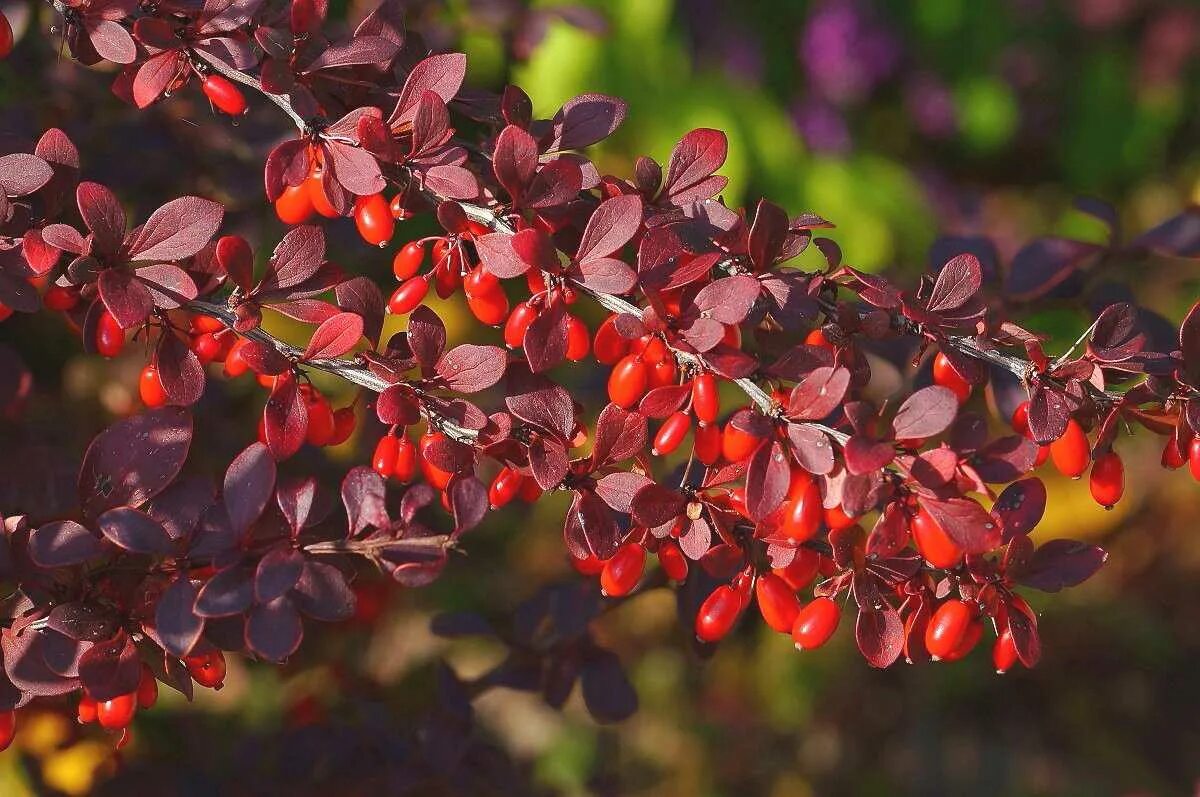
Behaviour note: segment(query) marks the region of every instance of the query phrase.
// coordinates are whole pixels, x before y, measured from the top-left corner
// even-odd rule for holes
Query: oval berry
[[[590,350],[590,334],[586,324],[578,318],[568,314],[567,319],[568,343],[565,357],[570,361],[577,362],[586,358]]]
[[[790,633],[800,610],[800,603],[794,591],[781,577],[772,573],[766,573],[759,576],[755,585],[755,595],[759,610],[766,624],[775,631],[782,633]]]
[[[226,355],[223,365],[223,372],[227,378],[235,378],[247,372],[249,368],[248,364],[242,356],[242,349],[246,343],[246,338],[238,338],[232,345]]]
[[[53,285],[48,288],[43,296],[43,305],[48,309],[53,311],[64,312],[71,310],[76,306],[79,300],[79,294],[77,289]]]
[[[395,471],[400,442],[400,438],[389,434],[379,439],[373,454],[372,461],[372,468],[381,476],[386,479],[391,477]]]
[[[1096,459],[1092,465],[1090,477],[1090,490],[1094,500],[1104,508],[1111,509],[1122,497],[1124,489],[1124,472],[1122,460],[1115,451],[1110,450]]]
[[[722,455],[722,434],[721,429],[718,425],[701,422],[697,426],[694,437],[694,451],[697,458],[705,466],[710,467],[718,463]]]
[[[538,309],[526,301],[518,304],[511,312],[505,324],[504,333],[505,344],[510,348],[519,348],[523,346],[524,336],[529,327],[538,316]]]
[[[369,244],[382,247],[390,241],[395,229],[395,220],[391,213],[386,199],[379,193],[360,197],[355,201],[354,210],[354,216],[357,229],[361,237]]]
[[[97,323],[95,338],[95,345],[98,352],[103,356],[109,358],[118,356],[125,346],[125,331],[116,320],[108,311],[104,309],[101,313]]]
[[[927,625],[924,639],[926,649],[935,661],[949,657],[960,645],[975,613],[975,607],[966,601],[957,599],[952,599],[945,602],[935,610]]]
[[[98,716],[98,705],[96,701],[85,693],[81,697],[77,707],[77,721],[81,724],[89,724],[96,721]]]
[[[943,569],[949,569],[957,566],[963,558],[963,552],[924,509],[920,509],[910,522],[910,531],[916,548],[927,561],[935,567]]]
[[[970,397],[972,390],[971,384],[964,379],[953,366],[950,361],[943,353],[939,352],[934,359],[932,369],[933,380],[935,384],[948,388],[955,394],[959,404],[966,402]]]
[[[1189,469],[1193,477],[1196,481],[1200,481],[1200,437],[1194,437],[1189,445],[1188,456]]]
[[[798,591],[807,587],[816,576],[820,567],[821,557],[818,551],[804,547],[796,548],[792,559],[785,567],[775,568],[772,572],[781,578],[794,591]]]
[[[139,394],[142,401],[148,408],[155,408],[163,406],[167,403],[168,397],[162,384],[156,365],[148,364],[142,369],[139,381]]]
[[[657,554],[661,568],[669,579],[676,582],[683,582],[687,577],[689,569],[688,561],[682,552],[677,543],[669,540],[660,544]]]
[[[214,649],[205,653],[191,655],[184,658],[184,662],[192,678],[203,687],[219,689],[223,684],[227,671],[226,659],[220,650]]]
[[[1007,628],[996,638],[992,651],[993,664],[997,674],[1004,674],[1019,662],[1019,656],[1011,630]]]
[[[1079,478],[1086,469],[1090,459],[1090,448],[1087,437],[1079,423],[1073,418],[1068,420],[1066,428],[1061,436],[1050,445],[1050,457],[1056,469],[1063,475],[1071,479]]]
[[[614,366],[608,381],[608,394],[611,402],[624,409],[630,409],[641,399],[646,390],[648,379],[647,368],[639,356],[627,355]]]
[[[222,75],[211,74],[201,76],[201,87],[203,92],[212,104],[217,109],[231,116],[239,116],[245,113],[247,109],[247,101],[239,88],[231,81]]]
[[[422,303],[428,293],[429,287],[429,281],[423,276],[416,276],[402,283],[391,296],[388,303],[389,312],[396,315],[403,315],[411,312]]]
[[[334,414],[329,402],[323,395],[315,391],[306,400],[308,415],[308,422],[306,434],[306,442],[310,445],[317,447],[328,445],[334,436],[335,424]]]
[[[730,585],[720,585],[702,603],[697,613],[695,621],[695,632],[698,639],[707,643],[714,643],[724,638],[736,624],[744,608],[743,596]]]
[[[1181,449],[1174,435],[1173,434],[1167,437],[1160,460],[1163,467],[1171,470],[1175,470],[1188,463],[1188,458]]]
[[[615,365],[629,353],[630,341],[620,335],[616,328],[615,317],[610,315],[601,324],[597,330],[593,342],[593,351],[598,362],[605,365]]]
[[[305,181],[305,185],[313,209],[320,215],[326,218],[337,218],[342,215],[331,203],[325,190],[320,171],[314,171]]]
[[[141,666],[141,676],[138,687],[136,691],[136,700],[139,709],[149,709],[157,702],[158,696],[158,685],[155,677],[149,666],[144,663]]]
[[[417,274],[425,258],[425,247],[420,241],[410,241],[399,250],[394,257],[392,266],[395,277],[401,281],[407,280]]]
[[[611,558],[606,561],[600,575],[600,584],[603,594],[614,597],[625,596],[636,587],[641,578],[645,563],[645,550],[639,543],[629,542],[621,546]]]
[[[13,49],[14,43],[14,35],[8,18],[0,11],[0,59],[7,58]]]
[[[505,466],[496,475],[489,488],[489,504],[494,509],[501,508],[515,499],[520,492],[525,479],[523,475],[509,467]]]
[[[670,454],[678,448],[686,436],[691,426],[691,416],[683,411],[676,411],[665,420],[656,434],[651,454],[657,456]]]
[[[106,729],[113,730],[126,728],[132,721],[136,708],[136,693],[122,694],[112,699],[98,703],[97,716],[100,725]]]
[[[798,650],[808,650],[820,647],[828,641],[837,629],[840,619],[840,609],[832,599],[827,597],[818,597],[799,610],[791,631],[793,640]]]
[[[709,372],[704,372],[697,375],[692,382],[692,410],[698,420],[707,423],[715,423],[719,415],[719,392],[715,376]]]
[[[392,477],[402,483],[409,483],[415,476],[416,472],[418,451],[417,447],[407,435],[400,435]]]
[[[286,186],[274,203],[275,210],[278,218],[285,224],[292,226],[302,224],[311,218],[314,212],[310,192],[304,183],[296,186]]]
[[[722,435],[722,453],[725,459],[730,462],[740,462],[750,457],[758,448],[762,442],[762,438],[740,429],[730,421],[725,424]]]
[[[11,744],[15,737],[16,727],[16,718],[15,711],[11,710],[0,711],[0,752],[6,750]],[[4,24],[6,27],[7,23],[5,20]]]

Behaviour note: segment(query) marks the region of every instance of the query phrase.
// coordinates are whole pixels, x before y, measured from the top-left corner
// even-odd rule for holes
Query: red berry
[[[645,550],[639,543],[629,542],[621,546],[611,558],[606,561],[600,575],[600,584],[603,594],[614,597],[625,596],[636,587],[641,578],[645,563]]]
[[[824,515],[820,485],[809,476],[802,488],[791,490],[792,496],[783,504],[780,531],[790,540],[797,543],[811,539],[819,529]]]
[[[339,218],[342,214],[331,204],[324,187],[320,171],[315,171],[306,179],[304,184],[308,193],[313,209],[322,216],[328,218]]]
[[[1106,509],[1110,509],[1121,499],[1124,488],[1124,472],[1122,460],[1115,451],[1110,450],[1096,459],[1092,465],[1090,477],[1090,490],[1095,501]]]
[[[1189,445],[1188,456],[1189,469],[1194,479],[1200,482],[1200,437],[1194,437]]]
[[[383,478],[390,478],[395,472],[400,443],[400,438],[389,434],[379,439],[373,454],[372,461],[372,468]]]
[[[522,348],[525,334],[529,327],[538,316],[538,309],[527,302],[521,302],[511,312],[505,325],[504,332],[505,343],[510,348]]]
[[[818,328],[809,332],[806,336],[804,342],[807,345],[828,349],[833,349],[833,345],[829,342],[822,328]]]
[[[1079,478],[1086,469],[1090,459],[1090,448],[1086,434],[1074,418],[1068,420],[1067,427],[1061,436],[1050,445],[1050,455],[1055,468],[1063,475],[1073,479]]]
[[[389,300],[388,309],[391,314],[401,315],[409,313],[422,303],[428,292],[430,282],[423,276],[415,276],[400,284]]]
[[[161,407],[167,403],[168,397],[160,379],[158,371],[155,365],[149,364],[143,368],[139,380],[139,394],[143,403],[150,408]]]
[[[719,393],[715,376],[709,372],[704,372],[697,375],[692,382],[692,410],[698,420],[707,423],[714,423],[719,415]]]
[[[730,462],[739,462],[748,458],[754,453],[762,442],[762,438],[756,436],[735,426],[731,420],[724,425],[722,437],[722,452],[725,459]]]
[[[993,646],[992,655],[994,668],[998,674],[1004,674],[1019,662],[1019,657],[1013,636],[1007,627],[997,638]]]
[[[402,483],[408,483],[415,477],[417,460],[417,446],[405,435],[400,435],[395,462],[393,477]]]
[[[796,549],[792,559],[784,568],[774,568],[773,573],[783,579],[793,591],[800,591],[809,585],[817,575],[820,566],[821,558],[819,552],[809,548],[801,547]]]
[[[74,308],[79,300],[79,294],[77,289],[53,285],[48,288],[43,296],[43,303],[46,308],[54,311],[65,312]]]
[[[413,213],[405,205],[405,195],[403,192],[394,196],[388,205],[394,219],[398,221],[406,220],[412,217]]]
[[[10,24],[6,16],[0,11],[0,59],[7,58],[13,49],[14,41],[14,35]]]
[[[125,331],[108,311],[104,309],[101,313],[97,322],[95,341],[97,351],[104,357],[111,358],[119,355],[125,344]]]
[[[306,440],[308,444],[317,447],[328,445],[334,436],[335,428],[334,414],[329,402],[323,395],[314,390],[306,399],[308,414],[308,422],[306,434]]]
[[[781,633],[790,633],[800,610],[800,603],[795,593],[785,580],[773,573],[764,573],[757,578],[755,586],[757,605],[766,624],[774,630]]]
[[[135,693],[123,694],[112,699],[98,703],[97,716],[100,725],[106,729],[113,730],[126,728],[131,722],[137,706]]]
[[[578,559],[573,556],[569,557],[573,568],[582,575],[589,576],[599,575],[605,567],[605,561],[593,555],[589,554],[584,559]]]
[[[136,700],[139,709],[149,709],[155,704],[158,698],[158,685],[155,677],[149,666],[143,663],[141,667],[141,678],[136,693]]]
[[[676,411],[665,420],[655,436],[654,443],[651,454],[656,456],[670,454],[678,448],[690,429],[691,423],[690,415],[682,411]]]
[[[678,372],[674,357],[669,357],[647,367],[648,384],[650,388],[661,387],[675,384]]]
[[[436,489],[444,491],[453,476],[452,472],[444,470],[430,462],[428,452],[430,448],[445,438],[443,432],[431,431],[421,437],[418,448],[418,458],[422,473],[427,483]]]
[[[396,254],[393,260],[393,272],[396,278],[401,281],[407,280],[417,274],[424,260],[425,253],[424,245],[418,241],[411,241],[403,246]]]
[[[237,86],[222,75],[210,74],[201,76],[201,87],[203,92],[212,104],[217,109],[231,116],[239,116],[245,113],[247,109],[247,103],[245,97]]]
[[[668,540],[660,544],[657,553],[658,558],[663,571],[670,580],[680,582],[686,580],[689,568],[688,561],[675,541]]]
[[[14,710],[7,710],[5,711],[0,711],[0,751],[6,750],[11,744],[15,736],[16,726],[16,719]],[[7,22],[5,19],[0,27],[0,29],[7,28]],[[0,39],[0,50],[2,50],[3,43]],[[3,20],[3,14],[0,14],[0,20]]]
[[[184,658],[184,662],[192,678],[203,687],[219,689],[222,685],[227,672],[226,660],[222,652],[216,648],[204,653],[191,655]]]
[[[89,724],[96,721],[98,716],[98,705],[96,701],[86,694],[82,694],[77,709],[77,721],[81,724]]]
[[[840,505],[824,510],[824,521],[826,526],[832,530],[838,530],[850,527],[855,524],[857,518],[851,517],[846,514]]]
[[[1011,424],[1015,431],[1029,438],[1030,433],[1028,421],[1029,407],[1029,401],[1024,401],[1017,406],[1013,412],[1011,420]]]
[[[740,327],[735,324],[725,325],[721,343],[729,347],[736,349],[740,349],[742,345],[742,335]]]
[[[799,610],[791,631],[793,640],[798,650],[818,649],[828,641],[836,630],[840,619],[840,609],[834,601],[827,597],[818,597]]]
[[[943,353],[939,352],[934,359],[932,369],[933,379],[936,384],[950,389],[956,396],[960,404],[965,402],[970,396],[972,389],[971,384],[964,379],[953,366],[950,361]]]
[[[482,323],[489,326],[495,326],[504,323],[509,314],[509,306],[508,299],[496,278],[483,270],[481,266],[477,266],[470,273],[464,283],[464,291],[472,314]],[[475,278],[480,274],[484,275],[484,279]]]
[[[608,381],[608,394],[611,402],[625,409],[630,409],[640,400],[646,391],[648,378],[647,369],[640,357],[631,354],[624,357],[614,366]]]
[[[927,512],[922,507],[910,521],[910,531],[916,548],[927,561],[935,567],[945,569],[956,567],[962,559],[963,552]]]
[[[710,467],[716,464],[722,455],[722,434],[721,429],[718,425],[701,422],[697,426],[694,437],[694,451],[698,460],[706,466]]]
[[[646,363],[653,365],[661,362],[668,357],[668,349],[663,339],[654,335],[645,335],[637,341],[634,347],[634,351],[639,352]]]
[[[1161,457],[1161,463],[1164,468],[1174,470],[1179,468],[1188,463],[1188,458],[1181,449],[1175,436],[1173,434],[1167,437]]]
[[[369,244],[382,247],[389,242],[393,234],[395,226],[395,220],[390,211],[387,201],[382,194],[376,194],[359,197],[355,200],[354,211],[356,226],[361,237]]]
[[[593,348],[597,361],[605,365],[615,365],[629,353],[630,341],[620,335],[616,328],[615,321],[616,317],[611,315],[601,323],[594,337]]]
[[[352,434],[356,425],[356,419],[354,410],[352,406],[347,406],[334,411],[333,415],[334,421],[334,432],[327,444],[333,446],[340,445],[346,442]]]
[[[494,510],[506,505],[516,498],[520,492],[525,480],[524,476],[515,470],[506,466],[499,471],[491,483],[489,490],[489,503]]]
[[[975,606],[959,598],[946,601],[935,610],[926,628],[924,641],[926,649],[934,660],[940,660],[948,657],[958,648],[975,614]]]
[[[278,218],[287,225],[299,225],[310,219],[314,212],[314,208],[309,191],[305,183],[299,185],[286,187],[274,203],[275,210]]]
[[[695,626],[696,635],[702,642],[713,643],[724,638],[733,628],[745,607],[742,594],[730,585],[721,585],[712,592],[701,605],[696,615]]]
[[[202,364],[202,366],[219,359],[224,347],[221,341],[212,332],[204,332],[193,337],[189,346]]]
[[[568,344],[566,352],[566,358],[574,362],[582,361],[588,354],[590,349],[590,334],[586,324],[575,316],[567,314]]]
[[[231,346],[225,358],[223,366],[223,371],[226,377],[231,378],[235,378],[247,372],[249,368],[248,364],[242,356],[242,349],[246,344],[246,338],[238,338]]]
[[[951,662],[960,660],[970,653],[981,639],[983,634],[983,621],[975,616],[970,622],[957,647],[949,654],[942,657],[942,661]]]

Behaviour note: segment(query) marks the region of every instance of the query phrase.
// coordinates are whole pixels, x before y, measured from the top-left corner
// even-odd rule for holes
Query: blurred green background
[[[938,235],[986,235],[1005,261],[1028,239],[1049,232],[1100,241],[1104,229],[1070,206],[1077,194],[1098,196],[1117,204],[1125,231],[1137,233],[1200,198],[1200,6],[1189,0],[616,0],[579,4],[454,0],[410,3],[412,23],[434,48],[462,47],[470,56],[469,83],[493,89],[517,82],[545,117],[575,93],[600,90],[629,100],[629,119],[595,154],[602,172],[628,174],[641,153],[665,162],[679,135],[700,125],[729,133],[729,205],[770,197],[791,212],[814,211],[833,221],[848,263],[915,281]],[[995,676],[985,647],[958,664],[870,670],[845,628],[828,650],[802,654],[757,622],[748,622],[706,663],[692,657],[669,595],[658,589],[603,618],[596,632],[625,662],[642,700],[637,716],[618,726],[596,725],[576,694],[561,713],[528,694],[497,690],[477,700],[477,736],[512,764],[515,778],[472,791],[425,784],[415,794],[485,793],[709,797],[835,795],[1176,795],[1200,790],[1199,488],[1184,474],[1159,469],[1156,443],[1144,435],[1119,442],[1131,487],[1115,512],[1098,510],[1082,485],[1045,473],[1053,506],[1035,536],[1087,538],[1111,549],[1109,564],[1093,581],[1070,593],[1038,599],[1047,654],[1038,669]],[[562,502],[499,513],[476,533],[435,586],[412,593],[365,579],[361,594],[377,610],[344,627],[311,627],[301,653],[284,669],[234,661],[227,689],[187,705],[172,695],[138,718],[136,741],[115,761],[107,738],[74,727],[70,707],[51,705],[27,717],[13,750],[0,757],[0,794],[244,794],[345,795],[400,793],[398,784],[379,780],[379,765],[431,709],[435,662],[443,657],[466,678],[482,672],[503,654],[491,642],[439,641],[427,628],[436,611],[467,608],[501,619],[541,584],[569,577],[561,545]],[[63,125],[82,147],[87,176],[110,182],[143,212],[186,188],[226,201],[233,226],[269,245],[281,232],[261,198],[261,158],[284,125],[261,106],[235,128],[213,117],[193,90],[138,116],[105,92],[109,78],[58,59],[52,41],[26,35],[0,73],[0,128],[30,137],[49,124]],[[140,352],[112,369],[78,354],[76,341],[51,318],[5,324],[0,336],[27,352],[37,345],[38,398],[19,434],[48,482],[71,482],[72,463],[61,458],[132,405]],[[1126,274],[1139,300],[1177,322],[1200,291],[1193,263],[1162,260],[1153,270]],[[235,385],[211,389],[205,400],[215,466],[240,447],[262,399]],[[1047,349],[1059,352],[1087,322],[1078,309],[1035,307],[1027,326],[1054,336]],[[383,279],[388,265],[342,230],[330,232],[339,263]],[[374,439],[369,431],[323,460],[304,463],[332,479],[366,454]],[[54,22],[31,5],[5,3],[17,28]],[[357,21],[370,6],[334,1],[333,16]],[[461,339],[464,309],[453,301],[439,307]]]

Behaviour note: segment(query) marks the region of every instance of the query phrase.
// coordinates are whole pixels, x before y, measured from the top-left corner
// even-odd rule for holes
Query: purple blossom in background
[[[923,135],[933,138],[948,138],[956,132],[957,126],[956,108],[950,90],[937,76],[927,73],[920,73],[912,77],[905,86],[904,95],[905,106],[915,126]]]
[[[829,0],[815,6],[800,37],[798,57],[807,74],[811,90],[830,101],[843,105],[862,102],[873,88],[892,74],[899,62],[901,50],[898,40],[863,7],[852,0]]]
[[[830,154],[844,154],[852,148],[850,132],[845,119],[837,107],[818,99],[807,99],[794,103],[792,113],[793,120],[807,146],[815,152]]]

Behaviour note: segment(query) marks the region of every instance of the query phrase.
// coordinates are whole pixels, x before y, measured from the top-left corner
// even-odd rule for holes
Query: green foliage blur
[[[1200,197],[1200,5],[1184,0],[592,0],[586,26],[562,2],[414,1],[411,18],[434,48],[461,46],[470,57],[469,83],[493,89],[518,83],[545,117],[578,92],[607,92],[627,99],[631,111],[621,130],[595,152],[602,173],[628,174],[639,154],[665,162],[680,135],[698,126],[721,128],[730,140],[728,204],[739,206],[767,196],[794,213],[811,210],[831,220],[847,263],[915,282],[938,235],[987,235],[1005,260],[1035,235],[1054,233],[1099,240],[1105,231],[1070,205],[1082,193],[1116,203],[1126,230],[1136,234]],[[601,620],[599,634],[621,656],[639,692],[641,711],[621,726],[597,726],[576,694],[560,712],[531,695],[494,689],[477,701],[478,734],[515,762],[530,788],[494,793],[684,797],[847,795],[1183,795],[1200,788],[1200,622],[1200,542],[1194,529],[1200,486],[1159,468],[1156,444],[1144,435],[1120,442],[1130,490],[1116,511],[1097,509],[1083,485],[1045,473],[1053,507],[1034,536],[1086,538],[1110,549],[1110,563],[1092,582],[1068,594],[1037,597],[1047,654],[1036,671],[993,675],[986,644],[958,664],[871,670],[854,649],[852,628],[843,628],[828,649],[800,654],[752,617],[707,661],[696,660],[665,590],[639,597]],[[392,792],[372,777],[378,727],[404,732],[431,706],[434,662],[443,657],[466,679],[485,671],[503,652],[490,642],[438,640],[427,629],[435,612],[464,608],[502,619],[541,584],[572,577],[561,544],[561,499],[500,513],[472,536],[439,583],[414,593],[375,583],[362,593],[379,610],[349,626],[311,630],[299,655],[283,670],[234,661],[227,689],[187,704],[175,694],[139,717],[135,742],[116,762],[107,741],[73,727],[69,705],[28,717],[13,751],[0,757],[0,794],[277,794],[334,796]],[[42,126],[61,123],[78,139],[88,164],[146,209],[184,188],[221,196],[240,229],[269,242],[279,231],[260,195],[261,144],[283,128],[262,108],[233,131],[190,95],[138,116],[102,91],[109,78],[58,62],[50,44],[24,36],[25,66],[0,65],[3,126],[31,135]],[[67,333],[36,322],[4,335],[45,346],[47,361],[34,363],[42,400],[28,427],[75,451],[130,401],[137,365],[110,373],[81,357]],[[1179,262],[1154,273],[1124,273],[1140,300],[1177,322],[1200,288],[1194,264]],[[244,443],[258,409],[247,388],[218,397],[212,467]],[[1081,310],[1050,306],[1026,321],[1061,352],[1086,322]],[[366,456],[374,439],[365,433],[325,463],[326,484]],[[340,263],[383,279],[388,265],[334,236]],[[47,454],[42,468],[69,487],[72,469]],[[146,143],[135,156],[109,151],[131,131]],[[332,3],[333,15],[358,20],[369,2]],[[445,305],[452,336],[463,334],[462,308]],[[40,101],[33,73],[55,76]],[[602,391],[601,374],[577,388]]]

